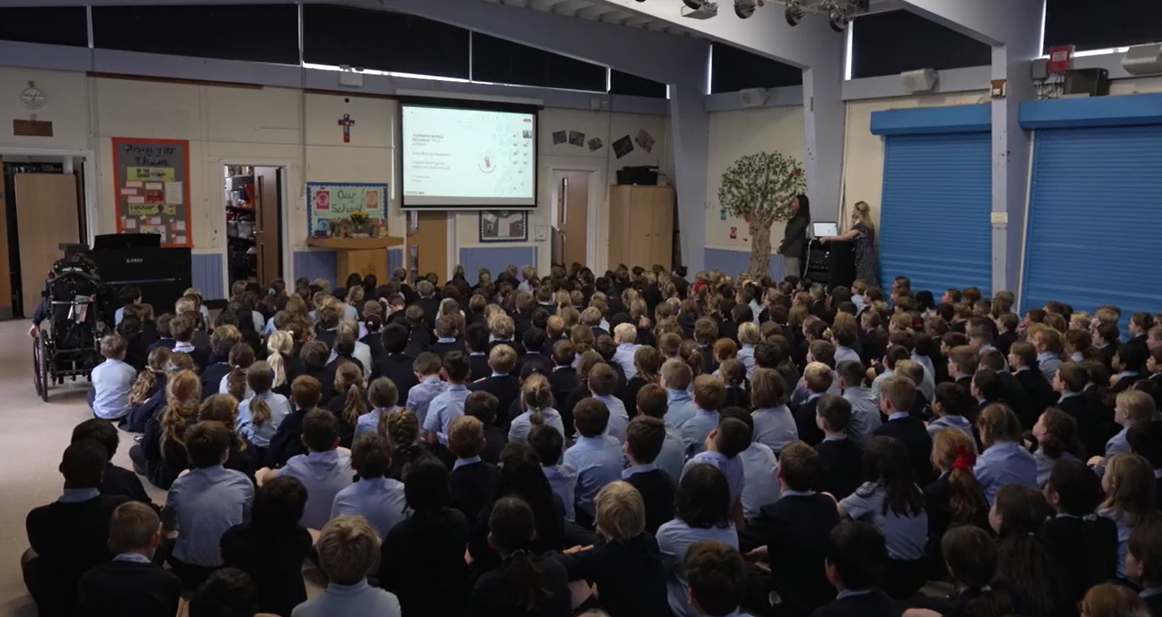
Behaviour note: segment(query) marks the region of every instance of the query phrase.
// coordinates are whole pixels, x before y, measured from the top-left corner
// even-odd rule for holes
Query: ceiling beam
[[[600,4],[596,4],[582,9],[575,14],[576,17],[592,20],[597,19],[603,15],[617,11],[616,7]]]

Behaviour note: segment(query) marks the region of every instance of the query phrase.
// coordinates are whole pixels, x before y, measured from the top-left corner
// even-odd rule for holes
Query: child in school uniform
[[[520,401],[522,413],[513,419],[508,435],[508,441],[526,441],[532,429],[538,426],[547,425],[559,430],[564,437],[564,428],[560,414],[552,407],[553,401],[549,381],[544,375],[535,373],[528,376],[523,383]]]
[[[146,368],[139,373],[135,382],[128,395],[130,409],[121,427],[128,432],[139,433],[144,432],[146,423],[164,408],[166,384],[171,351],[167,348],[159,347],[149,353]]]
[[[498,399],[489,392],[471,392],[464,402],[464,414],[476,418],[482,422],[484,429],[485,447],[480,453],[481,459],[486,462],[495,465],[499,463],[501,454],[508,442],[507,432],[502,428],[496,425]]]
[[[493,394],[498,400],[498,408],[497,425],[502,427],[507,431],[511,423],[512,418],[508,415],[508,411],[515,400],[520,396],[520,384],[518,379],[511,374],[515,365],[517,354],[513,348],[506,344],[498,343],[490,348],[488,363],[492,373],[488,376],[483,376],[467,386],[468,392],[483,391]]]
[[[667,576],[668,600],[675,617],[692,617],[696,615],[689,601],[689,590],[684,563],[684,558],[690,546],[700,540],[713,540],[723,542],[738,549],[738,533],[731,521],[730,506],[730,489],[725,475],[717,468],[709,464],[696,464],[686,471],[679,483],[675,499],[675,519],[659,527],[657,538]]]
[[[170,331],[175,341],[173,352],[182,352],[188,354],[194,362],[198,371],[203,371],[209,362],[209,349],[195,346],[194,341],[197,324],[194,316],[188,313],[180,313],[170,321]]]
[[[752,436],[748,447],[736,456],[742,465],[745,482],[741,497],[742,514],[745,520],[749,520],[759,515],[762,507],[779,500],[780,490],[777,478],[778,465],[776,456],[770,448],[756,441],[753,436],[754,429],[753,418],[746,409],[738,407],[725,407],[720,412],[721,421],[731,417],[745,424]]]
[[[1017,484],[1034,489],[1038,489],[1037,476],[1037,464],[1033,456],[1021,445],[1021,427],[1015,413],[1004,404],[991,404],[982,410],[976,424],[983,450],[976,462],[974,473],[984,489],[987,498],[991,504],[1000,487],[1009,484]]]
[[[88,397],[91,410],[96,417],[109,420],[119,420],[130,413],[129,395],[137,376],[136,370],[124,361],[127,347],[126,341],[118,333],[103,336],[100,343],[100,353],[106,359],[92,370],[90,380],[92,384]]]
[[[480,453],[485,445],[482,422],[473,416],[461,416],[452,421],[448,428],[448,448],[456,457],[449,478],[451,494],[451,506],[463,512],[468,520],[475,521],[491,493],[497,474],[497,467],[481,460]]]
[[[878,403],[870,388],[863,386],[866,371],[862,363],[856,359],[839,363],[836,369],[842,396],[851,406],[852,411],[846,434],[855,442],[861,444],[870,439],[875,431],[882,423]]]
[[[879,399],[880,407],[888,420],[872,433],[876,437],[883,436],[892,437],[900,441],[908,451],[912,471],[920,485],[924,485],[936,478],[930,463],[931,439],[923,422],[908,411],[912,408],[917,386],[911,380],[901,375],[894,375],[883,382]]]
[[[178,578],[151,561],[161,541],[159,517],[153,508],[139,502],[128,502],[114,509],[109,525],[109,548],[115,555],[112,561],[98,565],[80,577],[78,589],[78,614],[98,616],[131,615],[138,617],[171,617],[178,611],[183,586]]]
[[[418,422],[423,426],[433,400],[447,389],[448,384],[442,380],[442,359],[440,355],[430,352],[419,353],[412,365],[417,382],[409,391],[405,406],[415,412]]]
[[[725,385],[726,393],[723,407],[736,407],[751,408],[750,399],[747,389],[748,382],[746,368],[741,361],[736,358],[725,361],[721,364],[718,372]]]
[[[576,471],[569,465],[560,462],[564,451],[564,439],[562,434],[551,426],[543,425],[534,428],[529,436],[528,443],[537,455],[543,472],[553,492],[561,500],[566,521],[574,521],[575,504],[574,493],[576,485]]]
[[[1048,408],[1038,418],[1032,429],[1031,433],[1036,442],[1036,449],[1033,453],[1037,466],[1037,482],[1039,487],[1044,487],[1055,465],[1059,462],[1067,460],[1081,462],[1084,457],[1083,447],[1077,436],[1077,426],[1072,417],[1057,408]]]
[[[1122,429],[1105,443],[1104,456],[1098,455],[1091,456],[1087,464],[1091,467],[1100,475],[1104,474],[1104,470],[1107,459],[1116,454],[1130,452],[1130,446],[1127,437],[1128,430],[1135,426],[1144,425],[1154,420],[1157,411],[1153,398],[1144,392],[1133,390],[1119,393],[1115,400],[1114,421]]]
[[[30,547],[20,558],[24,581],[35,603],[39,614],[49,617],[67,617],[76,614],[77,584],[83,573],[113,557],[107,542],[111,513],[130,498],[120,495],[102,495],[99,490],[108,456],[106,448],[95,440],[85,439],[72,444],[64,450],[59,469],[64,478],[64,493],[54,502],[34,509],[28,513],[25,526]]]
[[[254,362],[247,371],[247,387],[254,392],[254,396],[239,403],[237,426],[239,433],[255,448],[256,456],[265,458],[265,452],[283,420],[291,413],[291,406],[286,397],[273,392],[273,375],[269,365],[265,361]]]
[[[442,391],[433,398],[427,408],[427,415],[421,424],[429,443],[438,443],[447,444],[447,431],[451,422],[464,414],[464,403],[471,391],[471,387],[465,385],[471,369],[470,363],[463,352],[452,351],[443,358],[443,376],[447,381]]]
[[[334,413],[340,421],[340,439],[341,447],[350,448],[352,444],[359,417],[366,414],[368,405],[364,387],[364,377],[358,365],[352,362],[342,362],[335,372],[335,394],[324,408]]]
[[[253,391],[247,383],[247,372],[257,359],[253,349],[248,343],[241,342],[234,345],[229,352],[229,361],[230,371],[217,382],[209,394],[218,393],[226,393],[230,394],[240,401],[246,400],[253,396]]]
[[[1101,483],[1102,488],[1106,496],[1103,502],[1097,508],[1096,513],[1115,522],[1118,530],[1118,578],[1126,578],[1125,560],[1128,540],[1133,528],[1155,517],[1155,485],[1152,465],[1141,456],[1123,453],[1110,458],[1105,468]]]
[[[229,361],[230,353],[235,345],[243,341],[238,328],[232,325],[223,325],[216,328],[211,336],[212,353],[208,360],[208,364],[201,374],[203,396],[208,397],[213,394],[220,391],[220,385],[223,379],[231,372],[232,368]]]
[[[602,402],[609,411],[609,420],[606,435],[614,438],[624,443],[626,427],[629,421],[629,416],[624,404],[615,394],[619,381],[616,371],[609,363],[598,363],[593,366],[588,375],[589,390],[593,399]]]
[[[862,483],[863,474],[862,449],[859,444],[850,439],[846,433],[852,416],[852,409],[848,401],[835,395],[825,395],[820,398],[816,408],[818,426],[826,436],[815,448],[824,464],[823,476],[817,490],[831,494],[838,500],[842,500],[855,491]]]
[[[830,390],[833,378],[832,372],[825,364],[818,362],[811,362],[805,367],[803,380],[808,393],[806,398],[799,406],[794,413],[798,437],[809,445],[814,446],[820,443],[824,437],[823,432],[819,429],[816,419],[816,409],[819,399]]]
[[[897,600],[907,599],[917,592],[926,580],[925,546],[928,532],[928,522],[923,493],[917,486],[908,451],[902,442],[891,437],[879,436],[872,439],[865,447],[865,472],[867,481],[851,495],[838,502],[840,517],[872,523],[884,536],[889,557],[887,565],[888,575],[884,582],[884,591]]]
[[[673,518],[673,501],[676,490],[676,484],[669,474],[657,466],[656,460],[664,445],[666,433],[665,423],[655,417],[639,416],[629,423],[624,451],[628,466],[621,473],[621,478],[638,491],[644,507],[645,521],[645,528],[653,535],[659,527]]]
[[[367,576],[377,564],[379,557],[380,539],[366,519],[359,516],[344,515],[332,520],[322,529],[316,547],[318,551],[320,568],[330,581],[322,594],[294,607],[291,617],[357,617],[374,614],[379,617],[401,617],[401,609],[398,597],[368,583]]]
[[[186,588],[197,588],[213,570],[223,565],[219,544],[222,536],[228,529],[249,519],[254,490],[251,480],[243,473],[222,467],[229,453],[230,432],[219,422],[202,422],[192,427],[186,436],[185,443],[191,467],[188,473],[176,479],[170,488],[162,515],[163,528],[168,532],[177,531],[178,535],[168,561]]]
[[[931,458],[934,466],[940,475],[937,479],[923,487],[925,508],[928,518],[928,533],[926,553],[930,562],[928,570],[930,579],[943,579],[945,572],[945,561],[942,554],[941,539],[949,528],[965,525],[975,525],[988,530],[988,516],[989,506],[982,488],[972,472],[976,460],[975,443],[972,437],[959,429],[945,427],[933,434],[933,448]]]
[[[889,553],[885,537],[870,524],[854,521],[841,524],[831,531],[825,562],[825,572],[828,579],[838,592],[834,601],[812,613],[816,617],[894,617],[897,613],[892,604],[892,598],[880,590],[889,569]]]
[[[609,409],[600,401],[589,397],[577,403],[574,412],[574,423],[578,436],[574,444],[564,452],[563,461],[576,471],[575,506],[575,519],[578,525],[587,528],[591,526],[595,512],[593,499],[603,486],[621,478],[624,462],[621,444],[606,435],[609,418]]]
[[[1162,523],[1151,522],[1137,526],[1129,537],[1125,565],[1127,577],[1138,585],[1142,590],[1139,595],[1144,600],[1152,615],[1162,614]]]
[[[945,429],[952,428],[962,431],[971,439],[975,440],[972,423],[964,416],[974,405],[969,393],[956,383],[941,383],[936,388],[935,396],[931,406],[934,418],[927,426],[928,434],[933,437],[939,432]]]
[[[398,391],[394,383],[386,377],[381,377],[372,381],[368,388],[368,399],[372,407],[370,411],[358,417],[355,424],[354,439],[356,440],[364,434],[377,432],[382,417],[397,408],[398,398]]]
[[[385,477],[391,461],[390,451],[385,439],[376,433],[363,434],[355,443],[351,455],[352,466],[360,479],[337,493],[332,506],[331,519],[344,515],[361,515],[367,520],[382,538],[397,524],[406,517],[406,505],[403,482]]]
[[[782,376],[773,368],[757,368],[751,379],[751,401],[755,408],[752,414],[756,441],[769,447],[776,455],[788,444],[798,440],[798,431],[794,416],[785,403],[786,393],[786,386]]]
[[[741,604],[746,590],[747,566],[737,549],[721,542],[709,541],[698,541],[686,553],[684,566],[686,570],[690,589],[690,604],[695,614],[716,617],[742,617]]]
[[[693,401],[689,390],[693,379],[692,371],[688,365],[680,359],[674,358],[665,361],[661,367],[659,384],[666,389],[668,407],[664,420],[667,425],[680,430],[683,424],[695,415],[697,407]]]
[[[753,434],[752,429],[744,422],[735,418],[724,418],[720,416],[719,424],[706,438],[703,451],[690,458],[683,470],[683,475],[696,464],[710,464],[721,470],[726,475],[729,485],[733,519],[741,526],[742,516],[741,497],[746,485],[746,478],[739,454],[749,447]]]
[[[636,405],[636,417],[649,417],[663,420],[665,431],[664,439],[661,450],[654,462],[672,479],[680,477],[682,468],[685,462],[685,449],[679,430],[665,423],[664,418],[668,409],[667,390],[658,384],[647,384],[638,391]]]
[[[1117,577],[1118,568],[1118,528],[1112,519],[1093,515],[1102,498],[1101,480],[1080,461],[1066,460],[1055,465],[1045,485],[1044,495],[1053,512],[1042,528],[1041,532],[1062,580],[1064,590],[1068,596],[1065,600],[1075,603],[1081,599],[1086,589]]]
[[[110,421],[95,418],[79,423],[73,430],[70,443],[76,443],[83,440],[94,440],[104,446],[108,454],[107,461],[104,469],[102,482],[99,488],[101,495],[120,495],[145,504],[151,507],[155,507],[151,499],[146,492],[139,477],[133,471],[114,465],[112,459],[119,447],[119,431]]]
[[[260,484],[266,479],[283,476],[297,478],[307,489],[308,501],[300,523],[309,529],[320,529],[328,522],[335,497],[341,490],[351,485],[354,475],[350,467],[350,452],[339,448],[339,421],[330,411],[315,409],[308,412],[302,420],[302,440],[309,452],[290,458],[284,467],[264,474],[260,469],[258,475]]]
[[[306,601],[307,593],[302,574],[302,564],[313,546],[310,533],[299,524],[308,499],[307,490],[299,480],[288,476],[268,480],[256,492],[250,521],[232,527],[223,534],[219,545],[226,568],[236,568],[251,576],[257,588],[258,611],[279,615],[289,615],[296,605]]]
[[[302,441],[302,431],[303,421],[307,413],[318,407],[321,397],[321,386],[316,378],[307,375],[300,375],[291,383],[291,399],[293,403],[293,410],[281,423],[268,447],[265,461],[255,460],[255,465],[265,464],[269,469],[284,466],[291,457],[306,453],[306,448]]]

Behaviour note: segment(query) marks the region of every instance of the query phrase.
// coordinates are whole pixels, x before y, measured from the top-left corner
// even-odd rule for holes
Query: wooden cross
[[[349,114],[344,114],[342,120],[341,118],[337,123],[343,127],[343,139],[344,143],[350,143],[350,127],[355,124],[355,121],[351,119]]]

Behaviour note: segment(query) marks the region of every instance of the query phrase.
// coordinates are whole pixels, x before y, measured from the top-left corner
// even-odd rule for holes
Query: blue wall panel
[[[1023,128],[1030,129],[1102,127],[1123,126],[1145,126],[1162,124],[1162,93],[1068,99],[1058,99],[1022,102],[1020,108],[1020,122]]]
[[[193,254],[191,263],[192,273],[191,279],[193,287],[197,288],[203,295],[204,300],[213,300],[224,299],[224,288],[222,262],[222,255],[215,253],[210,254]]]
[[[879,230],[880,276],[884,289],[888,289],[896,276],[910,277],[913,291],[928,290],[938,297],[944,289],[977,286],[988,296],[991,289],[991,147],[990,132],[945,134],[895,135],[886,138],[883,189]]]
[[[875,135],[903,135],[944,134],[974,132],[989,132],[991,125],[991,106],[987,104],[957,106],[912,108],[872,112],[871,117],[871,132]]]
[[[747,270],[751,252],[724,249],[704,248],[704,265],[707,270],[717,270],[728,276],[734,277],[738,274]],[[782,255],[772,255],[770,265],[772,280],[781,281],[784,277],[784,267]]]
[[[295,277],[305,277],[309,279],[322,278],[330,281],[332,290],[336,285],[335,277],[337,265],[335,252],[331,251],[294,251],[293,258],[294,273]]]
[[[464,266],[467,280],[475,285],[479,268],[488,268],[492,274],[494,280],[499,272],[510,265],[515,265],[518,269],[526,265],[537,265],[537,248],[530,246],[499,246],[495,247],[481,247],[461,248],[459,252],[459,263]]]

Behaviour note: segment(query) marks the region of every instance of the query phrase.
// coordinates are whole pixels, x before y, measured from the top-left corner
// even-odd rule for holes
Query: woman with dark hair
[[[506,497],[497,501],[490,514],[488,524],[490,542],[504,559],[498,569],[485,574],[478,579],[468,604],[470,617],[569,617],[572,613],[572,599],[566,568],[555,559],[541,555],[535,548],[539,530],[533,508],[519,497]]]
[[[723,542],[738,550],[738,533],[731,521],[731,498],[726,478],[722,471],[710,464],[701,463],[688,467],[680,480],[675,496],[674,519],[662,525],[658,530],[656,539],[662,555],[668,581],[668,600],[675,617],[692,617],[698,613],[689,605],[689,593],[684,564],[685,553],[692,544],[701,540],[711,540]]]
[[[884,535],[889,555],[888,575],[882,589],[896,600],[911,598],[927,580],[925,549],[928,532],[928,517],[925,507],[924,495],[917,485],[909,453],[903,443],[893,437],[879,436],[867,442],[864,452],[864,468],[867,481],[853,493],[838,503],[840,517],[872,523]]]
[[[460,511],[449,507],[450,497],[447,468],[437,458],[425,454],[413,460],[405,470],[405,497],[410,516],[392,528],[382,542],[379,576],[379,586],[395,594],[399,599],[403,614],[463,615],[470,586],[464,554],[469,537],[468,521]]]
[[[807,247],[807,232],[811,219],[809,198],[805,195],[800,195],[790,202],[794,213],[791,219],[787,221],[784,232],[784,237],[779,246],[777,252],[783,256],[785,276],[801,277],[802,273],[802,265]]]

